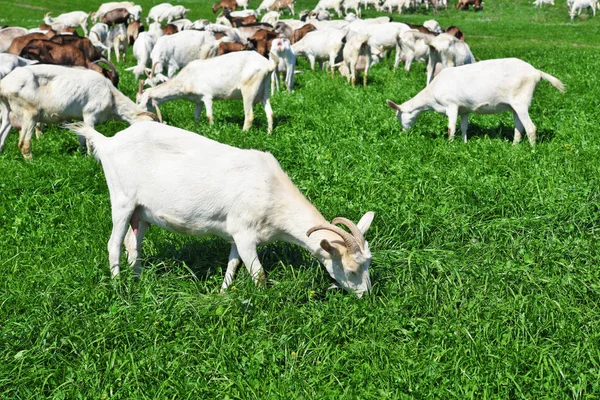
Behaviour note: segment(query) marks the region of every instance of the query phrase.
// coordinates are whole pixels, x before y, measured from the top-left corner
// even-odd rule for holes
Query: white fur
[[[242,51],[227,54],[208,60],[197,60],[189,63],[174,77],[168,81],[155,87],[145,90],[138,99],[141,106],[148,108],[155,102],[159,104],[176,99],[183,98],[196,103],[195,120],[198,121],[202,110],[202,104],[206,105],[206,113],[210,123],[213,124],[212,100],[243,100],[245,113],[244,132],[251,127],[254,117],[252,109],[253,104],[262,101],[268,121],[268,132],[271,132],[273,124],[273,112],[269,101],[270,83],[270,76],[275,68],[276,62],[270,61],[253,51]]]
[[[301,55],[306,56],[309,60],[311,68],[314,70],[316,60],[322,61],[327,59],[333,77],[334,71],[334,67],[335,61],[343,46],[343,40],[347,33],[346,29],[342,30],[338,29],[318,29],[318,30],[307,33],[302,39],[295,43],[292,47],[297,56]]]
[[[128,46],[127,33],[125,24],[118,24],[110,31],[106,40],[105,44],[108,49],[108,58],[110,61],[111,53],[111,49],[114,49],[116,56],[117,61],[120,62],[121,58],[121,54],[123,54],[123,60],[125,60],[126,52]]]
[[[582,9],[591,8],[594,17],[596,13],[596,9],[598,6],[598,0],[574,0],[571,6],[570,13],[570,19],[573,20],[575,16],[575,14],[580,15]]]
[[[411,30],[402,33],[399,38],[402,54],[405,59],[405,71],[409,72],[412,61],[422,61],[427,62],[429,59],[431,42],[435,37],[434,35],[422,33],[415,30]],[[396,63],[393,68],[396,69],[398,65]],[[398,59],[395,61],[399,62],[401,60]]]
[[[153,37],[147,32],[141,32],[136,40],[133,45],[133,54],[137,61],[137,66],[128,68],[125,70],[132,70],[136,79],[138,79],[144,75],[146,68],[151,66],[151,59],[150,55],[155,43]]]
[[[393,13],[393,8],[396,7],[398,12],[398,14],[402,14],[402,9],[405,8],[410,8],[410,6],[411,0],[386,0],[380,7],[379,5],[378,11],[383,11],[387,10],[389,13]]]
[[[181,19],[185,19],[186,15],[190,10],[185,8],[185,7],[180,5],[176,5],[165,9],[162,14],[157,17],[156,21],[159,22],[167,21],[167,23],[171,23],[171,21]]]
[[[431,40],[428,64],[427,69],[427,83],[429,84],[437,73],[443,68],[459,66],[467,64],[475,63],[475,58],[471,52],[469,46],[464,42],[449,34],[443,33]]]
[[[401,53],[398,39],[402,33],[410,30],[409,26],[403,23],[393,22],[373,24],[358,23],[355,22],[350,25],[350,30],[369,36],[369,44],[371,48],[372,64],[378,63],[381,60],[385,50],[391,51],[394,47],[396,51],[395,65],[398,65]]]
[[[263,23],[267,23],[273,26],[273,27],[276,25],[280,18],[280,13],[277,11],[269,11],[261,18],[260,22]]]
[[[89,34],[89,38],[93,45],[101,51],[107,50],[108,48],[105,44],[108,38],[109,28],[107,24],[101,23],[96,23],[91,27]]]
[[[344,1],[345,0],[319,0],[319,1],[313,10],[313,11],[317,12],[321,10],[327,10],[331,9],[335,10],[338,15],[339,18],[343,17],[342,16],[342,5]]]
[[[81,11],[72,11],[74,12],[65,13],[61,14],[54,18],[48,15],[44,18],[44,22],[49,25],[59,24],[65,27],[70,27],[74,28],[81,27],[86,37],[88,34],[88,20],[89,14],[85,12]]]
[[[423,23],[424,27],[428,29],[432,32],[437,33],[439,34],[444,32],[443,28],[441,27],[437,21],[433,20],[428,20]]]
[[[174,6],[169,3],[161,3],[151,8],[148,15],[146,19],[147,25],[149,25],[151,20],[157,22],[161,22],[160,18],[166,11],[173,7]]]
[[[271,59],[279,59],[276,69],[272,72],[271,90],[274,91],[274,85],[279,90],[279,72],[285,72],[285,82],[288,92],[293,91],[296,60],[296,55],[290,43],[289,39],[283,38],[278,38],[273,40],[271,46],[270,55]]]
[[[231,285],[238,266],[243,262],[252,278],[257,284],[265,280],[265,275],[257,253],[257,246],[280,240],[300,245],[317,257],[340,286],[361,296],[371,289],[369,273],[371,254],[366,240],[352,251],[345,245],[342,236],[330,230],[317,230],[308,235],[310,228],[329,224],[321,214],[300,192],[270,153],[249,149],[241,149],[216,142],[195,133],[155,123],[142,122],[134,125],[108,138],[83,124],[74,124],[68,127],[92,143],[96,158],[101,162],[110,195],[113,227],[108,244],[108,256],[112,277],[120,274],[120,260],[123,243],[126,247],[128,262],[138,277],[141,273],[140,252],[144,235],[151,224],[173,232],[195,236],[217,235],[232,244],[222,288],[222,292]],[[368,212],[355,226],[362,233],[367,231],[375,214]]]
[[[476,63],[442,70],[438,76],[428,86],[407,102],[398,105],[388,100],[388,105],[393,108],[404,129],[410,128],[420,113],[431,110],[447,115],[449,120],[448,128],[449,140],[453,139],[455,134],[457,118],[461,116],[461,127],[463,142],[467,141],[468,113],[491,114],[512,111],[515,119],[514,144],[519,143],[524,128],[532,147],[536,141],[536,128],[529,116],[528,111],[536,85],[543,78],[560,91],[564,91],[564,85],[556,78],[535,68],[521,59],[512,58],[482,61]]]
[[[369,44],[368,45],[369,36],[361,34],[355,34],[348,38],[342,52],[343,56],[343,61],[339,67],[340,73],[347,78],[354,88],[355,85],[357,70],[363,70],[363,86],[366,87],[368,72],[371,62],[371,50]]]
[[[259,6],[256,10],[257,14],[259,15],[264,11],[268,11],[275,2],[277,0],[263,0]]]
[[[125,8],[129,10],[130,8],[136,5],[132,2],[127,1],[123,2],[110,2],[102,4],[95,13],[92,13],[92,22],[96,22],[102,19],[106,13],[114,9],[121,8]]]
[[[19,27],[8,27],[0,30],[0,53],[6,52],[12,43],[13,39],[20,36],[30,33],[27,29]]]

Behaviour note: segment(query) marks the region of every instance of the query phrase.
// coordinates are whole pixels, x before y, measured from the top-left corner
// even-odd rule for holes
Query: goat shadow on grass
[[[467,134],[469,140],[476,137],[481,138],[488,137],[491,139],[498,139],[512,142],[514,138],[514,125],[501,124],[492,128],[484,128],[470,122]],[[543,130],[537,130],[536,135],[536,144],[543,143],[552,141],[555,135],[555,131],[542,129]],[[455,141],[462,141],[462,134],[458,125],[455,137]],[[433,132],[427,132],[423,135],[432,139],[436,138],[440,135]],[[528,143],[528,139],[525,131],[522,135],[522,142]],[[447,132],[444,132],[443,136],[447,137]]]
[[[207,281],[214,273],[224,277],[229,255],[231,244],[219,238],[209,238],[203,239],[186,241],[182,245],[165,243],[158,245],[156,255],[142,258],[142,272],[150,265],[156,266],[156,272],[158,275],[180,269],[192,273],[197,280]],[[259,259],[268,277],[270,270],[280,262],[291,265],[295,268],[315,268],[318,263],[310,254],[298,246],[283,242],[278,242],[258,247],[258,253]],[[245,266],[241,265],[236,275],[246,273]],[[168,265],[175,265],[174,269]]]

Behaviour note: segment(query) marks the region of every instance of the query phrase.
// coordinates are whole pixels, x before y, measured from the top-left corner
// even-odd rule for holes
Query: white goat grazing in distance
[[[65,13],[58,16],[54,18],[50,17],[50,12],[44,16],[44,22],[49,25],[59,24],[65,27],[69,27],[76,28],[81,26],[85,36],[88,36],[88,20],[89,14],[85,12],[81,11],[75,11],[73,12]]]
[[[388,100],[387,104],[394,110],[404,129],[410,128],[422,112],[431,110],[448,115],[448,134],[451,141],[454,137],[457,119],[460,114],[463,141],[467,142],[468,115],[472,112],[479,114],[493,114],[512,110],[515,122],[514,144],[519,143],[524,128],[532,147],[536,142],[536,128],[529,115],[528,111],[536,85],[542,78],[562,92],[564,88],[563,83],[556,78],[535,68],[522,60],[514,58],[481,61],[476,63],[442,70],[430,84],[413,98],[400,105]]]
[[[155,116],[141,108],[114,87],[111,82],[95,71],[54,65],[33,65],[17,68],[0,81],[0,115],[2,122],[0,130],[0,152],[11,129],[8,115],[11,110],[21,122],[22,126],[19,138],[19,147],[25,159],[31,159],[31,138],[36,122],[55,124],[73,119],[82,120],[92,126],[112,118],[120,119],[131,124],[138,121],[155,120]]]
[[[279,240],[294,243],[307,249],[321,261],[338,286],[353,292],[360,297],[371,289],[369,270],[371,253],[364,235],[373,220],[374,213],[367,212],[357,224],[345,218],[336,218],[330,223],[321,214],[299,191],[271,154],[255,150],[241,149],[222,144],[192,132],[155,123],[140,122],[108,138],[83,124],[73,124],[68,127],[91,143],[96,157],[102,164],[111,199],[113,228],[108,244],[109,263],[113,278],[120,273],[120,261],[123,242],[127,251],[128,261],[137,277],[141,272],[140,252],[144,235],[152,223],[170,231],[193,236],[216,235],[230,242],[231,248],[221,291],[226,290],[232,282],[238,267],[242,261],[256,284],[265,281],[265,274],[256,250],[257,246]],[[342,224],[350,228],[349,233],[336,225]]]
[[[168,81],[138,94],[138,101],[141,106],[148,109],[151,105],[163,103],[167,101],[183,98],[196,103],[195,120],[197,122],[202,111],[202,104],[206,105],[206,113],[210,124],[213,124],[213,113],[212,106],[213,100],[243,100],[245,117],[243,131],[248,130],[251,126],[254,118],[253,105],[262,101],[268,121],[268,134],[273,130],[273,111],[270,104],[270,84],[271,74],[274,70],[279,60],[274,58],[270,61],[253,51],[241,51],[229,53],[215,58],[204,60],[197,60],[190,63],[185,67],[174,77]]]

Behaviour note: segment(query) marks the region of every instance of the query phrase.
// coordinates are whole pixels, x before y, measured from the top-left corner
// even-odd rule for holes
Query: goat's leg
[[[111,269],[111,275],[114,279],[120,272],[120,261],[122,245],[124,241],[127,230],[134,211],[130,205],[122,201],[113,201],[112,208],[112,219],[113,225],[111,235],[107,245],[110,269]]]
[[[236,272],[241,262],[241,259],[239,254],[235,243],[232,243],[226,272],[225,271],[225,276],[220,293],[223,294],[228,288],[231,284],[234,278]]]
[[[0,153],[2,152],[5,142],[12,127],[10,120],[10,115],[9,117],[10,110],[6,101],[1,99],[0,100],[0,118],[2,122],[0,129]]]
[[[23,115],[23,117],[18,146],[20,148],[21,152],[25,159],[30,160],[32,159],[31,148],[31,140],[37,121],[31,117]]]
[[[203,107],[203,103],[202,101],[198,101],[200,102],[196,103],[196,107],[194,115],[194,120],[196,124],[197,124],[202,112]]]
[[[245,238],[236,238],[234,238],[237,250],[255,284],[260,285],[264,284],[266,276],[257,254],[256,245],[257,244]]]
[[[253,93],[248,93],[249,91],[246,93],[242,92],[243,101],[245,117],[244,122],[243,131],[247,131],[252,125],[254,117],[253,112],[253,97],[254,97]]]
[[[518,115],[514,110],[513,114],[515,126],[513,142],[513,146],[520,142],[522,138],[522,134],[524,130],[524,127]]]
[[[315,68],[315,56],[311,54],[309,54],[308,57],[310,63],[311,69],[312,70],[316,69]]]
[[[463,114],[461,117],[461,122],[460,124],[463,141],[465,143],[467,143],[467,137],[468,123],[468,119],[469,115],[467,114]]]
[[[451,141],[454,139],[458,114],[458,108],[456,105],[452,105],[447,108],[446,113],[448,117],[449,120],[448,125],[448,140]]]
[[[268,123],[268,131],[269,135],[272,131],[273,127],[273,111],[270,103],[270,99],[268,95],[268,93],[266,93],[263,97],[263,104]],[[268,87],[267,86],[266,91],[268,91]]]
[[[206,114],[210,125],[214,125],[213,110],[213,103],[212,98],[206,97],[202,99],[206,108]]]
[[[150,225],[145,221],[140,220],[136,210],[133,214],[129,222],[130,226],[126,234],[124,242],[129,265],[133,269],[134,277],[138,278],[141,274],[141,261],[139,257],[142,245],[142,241],[146,232]]]
[[[528,111],[528,105],[521,105],[516,107],[512,107],[517,114],[526,132],[531,146],[535,146],[536,142],[536,128],[529,116]]]

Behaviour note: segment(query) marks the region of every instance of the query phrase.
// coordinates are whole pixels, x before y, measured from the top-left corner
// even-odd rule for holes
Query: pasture
[[[393,20],[419,24],[434,17],[442,26],[457,25],[462,29],[474,55],[481,59],[518,57],[565,82],[567,90],[563,95],[543,81],[538,85],[529,113],[538,130],[538,145],[532,149],[526,141],[512,147],[513,115],[470,116],[469,143],[446,141],[447,117],[430,112],[423,114],[412,129],[404,131],[384,100],[407,101],[425,86],[425,64],[414,62],[410,72],[392,71],[393,57],[371,68],[367,87],[351,88],[338,73],[333,80],[323,70],[310,71],[307,60],[298,61],[295,93],[279,92],[271,97],[276,126],[269,136],[262,106],[255,106],[254,127],[242,133],[243,109],[242,102],[215,102],[215,124],[193,122],[194,105],[181,100],[160,106],[167,123],[234,146],[270,151],[301,191],[329,220],[341,215],[356,221],[368,210],[376,214],[367,236],[374,258],[370,269],[373,295],[360,298],[338,291],[327,291],[331,281],[325,269],[305,251],[291,244],[273,243],[258,250],[270,282],[265,289],[256,288],[245,269],[241,267],[228,294],[219,295],[230,245],[217,238],[192,238],[150,228],[144,242],[142,279],[135,281],[126,267],[118,278],[111,281],[106,246],[111,229],[110,202],[102,168],[93,158],[80,154],[76,136],[58,127],[48,127],[40,140],[33,140],[33,161],[26,163],[17,148],[17,133],[13,131],[0,158],[0,396],[4,398],[241,398],[321,399],[326,398],[394,399],[403,398],[595,398],[600,396],[600,259],[597,240],[600,233],[599,35],[600,17],[570,19],[564,1],[536,10],[529,0],[485,0],[483,12],[449,10],[409,12]],[[1,25],[37,26],[46,12],[94,11],[101,2],[23,0],[3,3]],[[122,91],[133,99],[138,85],[126,68],[135,64],[129,48],[127,62],[119,64]],[[190,9],[188,19],[214,18],[208,1],[178,1]],[[110,136],[128,125],[115,121],[96,126],[98,131]],[[296,11],[313,7],[317,0],[297,0]],[[157,1],[139,1],[146,13]],[[371,9],[363,17],[381,15]]]

